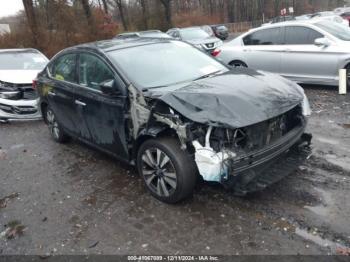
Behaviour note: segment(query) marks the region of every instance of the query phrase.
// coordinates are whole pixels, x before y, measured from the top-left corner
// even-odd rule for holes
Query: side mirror
[[[108,95],[113,95],[113,96],[117,95],[121,95],[122,93],[120,89],[119,89],[117,84],[115,80],[108,80],[104,82],[103,81],[100,85],[101,92]]]
[[[327,47],[331,45],[331,42],[326,38],[319,38],[315,40],[314,44],[319,47]]]

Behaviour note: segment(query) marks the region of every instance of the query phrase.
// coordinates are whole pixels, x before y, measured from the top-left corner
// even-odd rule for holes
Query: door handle
[[[75,100],[75,104],[77,105],[84,106],[82,107],[86,106],[86,104],[78,100]]]
[[[288,48],[288,49],[283,50],[286,52],[291,52],[292,50]]]
[[[50,91],[49,90],[48,95],[53,97],[56,96],[56,93]]]

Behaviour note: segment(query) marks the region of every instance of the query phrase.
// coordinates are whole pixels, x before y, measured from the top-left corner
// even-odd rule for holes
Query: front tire
[[[194,161],[188,153],[187,151],[182,150],[177,140],[172,138],[162,138],[158,139],[152,139],[145,142],[140,148],[137,158],[137,166],[139,173],[144,180],[146,187],[155,198],[165,203],[174,204],[191,196],[193,193],[196,182],[198,172]]]
[[[57,121],[54,113],[50,107],[48,106],[47,106],[45,114],[45,118],[48,125],[51,136],[56,142],[60,143],[64,143],[68,141],[69,140],[69,136],[65,134],[65,133],[62,128]]]

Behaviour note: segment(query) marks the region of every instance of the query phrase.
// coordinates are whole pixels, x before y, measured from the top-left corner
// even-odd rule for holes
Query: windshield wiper
[[[212,76],[217,75],[219,73],[223,72],[223,70],[220,70],[213,72],[209,74],[202,76],[193,80],[189,80],[183,81],[178,82],[166,85],[162,85],[149,87],[143,89],[143,91],[147,91],[153,89],[157,89],[171,86],[183,83],[191,82],[192,81],[196,81],[202,79],[208,78]]]
[[[212,76],[217,75],[217,74],[222,72],[222,70],[218,70],[218,71],[213,72],[209,74],[207,74],[193,80],[193,81],[197,81],[203,79],[208,78]]]

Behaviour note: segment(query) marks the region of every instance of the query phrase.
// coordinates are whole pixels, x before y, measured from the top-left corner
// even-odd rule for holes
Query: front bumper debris
[[[301,136],[297,136],[298,140],[289,148],[281,152],[277,149],[276,154],[271,155],[267,158],[263,158],[263,161],[257,159],[256,163],[249,168],[239,168],[235,169],[234,167],[230,170],[230,174],[222,183],[225,187],[225,188],[233,190],[236,195],[240,196],[244,196],[248,194],[264,190],[269,186],[283,179],[292,173],[301,165],[306,161],[311,152],[310,146],[312,138],[312,135],[308,134],[302,134]]]

